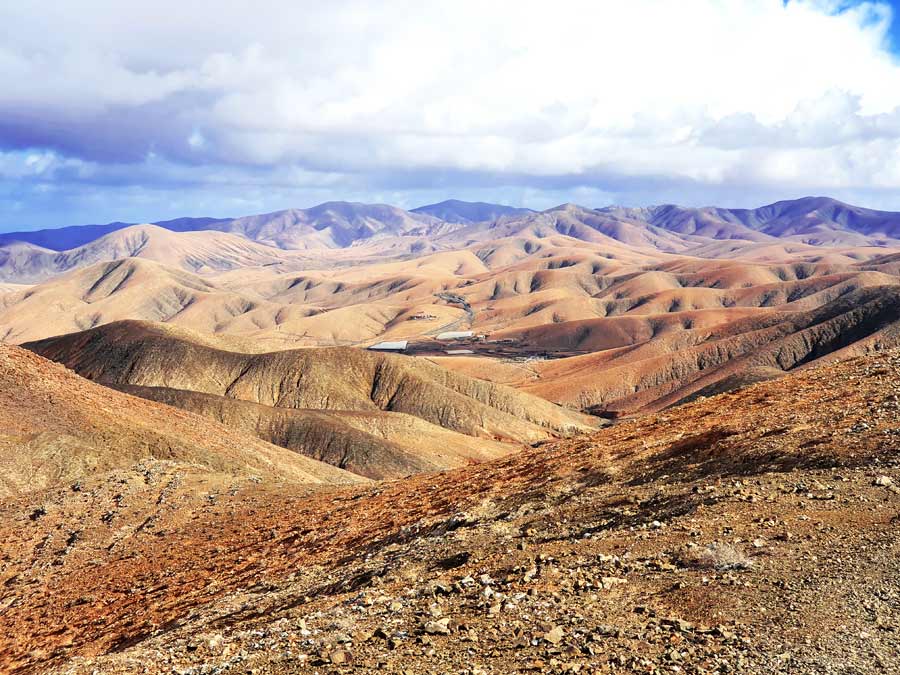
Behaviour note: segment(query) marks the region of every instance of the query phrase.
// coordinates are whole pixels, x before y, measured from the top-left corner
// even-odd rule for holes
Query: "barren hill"
[[[615,218],[640,222],[681,234],[700,235],[717,239],[744,239],[762,241],[768,238],[787,239],[817,246],[826,245],[895,245],[900,238],[900,218],[896,212],[880,211],[849,205],[828,197],[806,197],[798,199],[781,201],[755,209],[689,208],[667,205],[633,209],[610,207],[598,210]]]
[[[63,251],[81,246],[113,232],[140,224],[136,223],[113,222],[105,224],[70,226],[37,230],[0,233],[0,247],[15,242],[27,243],[55,251]],[[165,221],[158,221],[151,224],[176,232],[197,231],[205,229],[218,222],[222,222],[230,219],[202,217],[183,217]]]
[[[62,363],[91,380],[204,415],[237,430],[371,478],[395,478],[417,472],[440,470],[495,458],[520,449],[524,445],[595,428],[599,421],[503,386],[450,372],[428,361],[349,348],[313,349],[257,354],[245,354],[216,348],[192,333],[157,324],[127,321],[29,344],[27,348]]]
[[[725,257],[739,251],[743,257],[825,256],[830,248],[854,256],[852,248],[900,247],[900,214],[857,207],[820,196],[773,203],[756,209],[689,208],[672,205],[630,208],[614,206],[597,209],[568,204],[538,212],[499,205],[452,200],[407,211],[387,205],[330,201],[308,209],[293,209],[232,219],[183,218],[151,225],[130,225],[126,223],[0,235],[0,280],[28,283],[92,262],[139,255],[194,271],[211,271],[268,264],[291,259],[282,249],[319,252],[319,256],[340,250],[370,248],[371,255],[399,258],[419,257],[439,250],[457,250],[503,240],[494,247],[510,247],[516,239],[539,251],[542,241],[557,235],[594,245],[659,254],[679,253],[707,257]],[[495,252],[480,255],[496,257]]]
[[[779,311],[744,310],[683,312],[642,320],[625,317],[540,327],[521,333],[523,340],[537,340],[542,344],[571,340],[594,351],[583,355],[534,363],[515,380],[501,375],[501,381],[546,398],[578,408],[589,408],[627,413],[660,409],[706,388],[719,392],[727,388],[726,382],[741,384],[740,373],[746,369],[765,369],[769,376],[827,360],[868,353],[874,350],[900,345],[900,287],[893,285],[850,290],[816,308],[804,311],[788,306]],[[445,367],[456,368],[453,360],[441,361]],[[469,365],[461,361],[459,370],[466,373]],[[482,376],[492,378],[487,370]]]
[[[383,410],[412,414],[450,429],[475,436],[523,442],[546,439],[549,434],[584,430],[591,419],[547,402],[492,383],[451,373],[426,361],[350,348],[309,349],[259,354],[245,354],[217,349],[195,342],[167,326],[133,321],[122,321],[77,333],[25,344],[28,349],[63,364],[87,378],[105,384],[167,387],[207,393],[281,408],[372,411]]]
[[[128,258],[121,260],[95,264],[18,291],[13,290],[0,296],[0,338],[10,342],[18,342],[80,330],[112,321],[129,318],[159,321],[183,322],[199,330],[211,330],[219,323],[246,312],[253,304],[241,295],[221,289],[207,280],[196,275],[147,260]]]
[[[243,235],[249,239],[285,249],[317,249],[342,248],[373,239],[394,236],[409,236],[435,234],[446,228],[441,221],[426,214],[411,213],[389,205],[342,202],[327,202],[309,209],[292,209],[254,216],[249,216],[222,223],[211,224],[211,228]]]
[[[227,270],[241,267],[277,264],[288,259],[283,252],[228,233],[210,232],[173,232],[154,225],[145,224],[132,226],[117,230],[79,247],[62,251],[55,251],[38,247],[32,244],[16,243],[0,246],[0,279],[24,283],[40,281],[64,272],[102,262],[120,260],[124,258],[142,258],[196,273]]]
[[[303,496],[261,485],[243,487],[203,508],[186,493],[157,516],[157,533],[145,530],[118,540],[115,528],[84,527],[101,515],[113,490],[127,490],[127,502],[114,521],[119,528],[140,522],[141,507],[158,499],[153,486],[110,486],[103,477],[86,480],[81,493],[54,489],[39,496],[46,514],[29,522],[36,497],[5,502],[0,527],[4,548],[4,588],[15,599],[0,616],[0,626],[10,638],[0,645],[0,663],[11,672],[125,673],[220,668],[283,674],[303,671],[464,672],[631,672],[890,673],[898,668],[900,464],[896,447],[900,354],[889,352],[856,358],[621,424],[574,441],[564,440],[487,464],[392,483]],[[35,546],[50,531],[82,532],[69,546]]]
[[[115,388],[135,396],[164,403],[208,417],[234,430],[254,435],[264,440],[365,477],[375,479],[395,479],[415,473],[439,471],[497,458],[518,449],[515,445],[469,436],[443,428],[410,414],[380,411],[359,412],[343,410],[288,409],[221,396],[180,389],[115,384]]]
[[[102,472],[130,468],[141,460],[169,460],[195,471],[307,483],[346,483],[360,480],[351,474],[237,432],[196,415],[120,393],[90,382],[24,349],[0,344],[0,497],[40,489],[62,482],[74,482]]]
[[[644,411],[740,381],[718,356],[726,353],[769,374],[799,366],[774,363],[776,351],[828,354],[861,353],[877,344],[893,344],[893,330],[864,317],[882,293],[888,303],[900,281],[900,240],[893,239],[898,214],[861,209],[823,198],[805,198],[749,210],[671,207],[589,209],[568,203],[542,212],[505,212],[490,220],[473,222],[494,207],[450,202],[443,214],[413,213],[387,206],[331,202],[316,207],[232,220],[174,224],[172,228],[203,226],[203,231],[178,233],[154,226],[125,227],[73,251],[56,252],[21,243],[0,248],[0,268],[23,271],[36,259],[77,268],[32,285],[4,285],[0,294],[0,339],[17,344],[131,319],[162,322],[214,337],[210,344],[246,354],[311,347],[366,347],[382,340],[409,340],[411,353],[433,357],[442,367],[507,384],[575,409]],[[483,338],[476,344],[453,345],[437,339],[440,334],[470,331]],[[865,292],[859,313],[823,309]],[[476,432],[512,439],[511,422],[498,431]],[[90,260],[134,256],[91,264]]]
[[[512,207],[504,205],[481,202],[467,202],[459,200],[451,199],[439,203],[426,205],[412,209],[410,213],[426,214],[450,223],[462,223],[467,224],[496,221],[499,217],[522,216],[533,212],[529,209]]]

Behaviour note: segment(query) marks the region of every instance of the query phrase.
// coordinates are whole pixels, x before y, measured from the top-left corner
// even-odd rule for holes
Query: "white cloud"
[[[518,2],[272,2],[192,3],[160,1],[149,6],[88,0],[42,6],[9,3],[0,13],[8,38],[0,49],[0,127],[0,141],[15,148],[44,147],[84,160],[119,164],[154,153],[175,164],[205,162],[212,183],[243,166],[247,172],[277,168],[272,178],[283,181],[288,167],[307,177],[317,173],[371,176],[371,182],[399,191],[409,173],[445,172],[486,176],[540,190],[549,178],[612,196],[639,182],[708,187],[709,193],[748,184],[760,191],[900,189],[900,66],[885,45],[891,10],[886,4],[864,3],[841,11],[838,2],[762,0],[624,0],[620,2],[526,0]],[[134,174],[139,180],[152,180],[146,167]]]

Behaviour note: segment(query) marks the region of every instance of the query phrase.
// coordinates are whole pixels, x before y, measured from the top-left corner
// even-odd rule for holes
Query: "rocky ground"
[[[894,673],[900,669],[900,356],[894,351],[855,359],[691,404],[475,467],[392,482],[303,491],[240,479],[227,483],[180,478],[180,467],[163,462],[5,501],[0,517],[0,669],[21,673],[466,673]]]

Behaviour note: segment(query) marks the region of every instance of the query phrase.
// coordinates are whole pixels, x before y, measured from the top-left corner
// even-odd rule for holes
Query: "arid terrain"
[[[900,571],[898,567],[900,354],[890,351],[854,358],[626,422],[571,440],[563,440],[473,467],[360,487],[307,487],[214,472],[174,457],[149,456],[133,467],[98,471],[45,488],[14,493],[2,502],[2,661],[7,672],[125,673],[486,672],[796,672],[887,673],[900,668]],[[15,347],[6,349],[3,361],[72,379],[76,377]]]
[[[182,219],[151,225],[115,224],[63,230],[53,251],[49,231],[3,235],[0,263],[0,339],[16,345],[130,319],[161,323],[192,331],[209,344],[247,354],[311,347],[367,347],[383,341],[408,341],[407,352],[460,373],[508,385],[572,409],[618,416],[659,409],[703,392],[723,391],[744,381],[771,378],[797,368],[896,344],[900,271],[900,214],[860,208],[825,198],[805,198],[748,210],[671,207],[589,209],[569,204],[542,212],[454,201],[404,211],[395,207],[338,202],[230,220]],[[470,332],[472,337],[449,341],[442,334]]]
[[[890,673],[900,670],[900,217],[823,198],[805,198],[752,209],[660,207],[592,209],[568,204],[542,212],[454,200],[413,209],[341,202],[232,219],[186,218],[152,224],[119,223],[0,235],[0,635],[0,672],[88,674],[337,673]]]

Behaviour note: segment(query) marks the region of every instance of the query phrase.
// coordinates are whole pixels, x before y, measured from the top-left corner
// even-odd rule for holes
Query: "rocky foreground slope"
[[[0,668],[8,672],[125,673],[649,673],[889,673],[900,664],[900,352],[884,352],[814,369],[613,426],[578,439],[560,441],[478,466],[387,483],[303,493],[266,483],[237,483],[228,490],[169,487],[180,471],[164,462],[148,463],[146,481],[119,481],[109,476],[5,500],[0,509],[0,632]],[[153,529],[139,527],[150,516]]]

